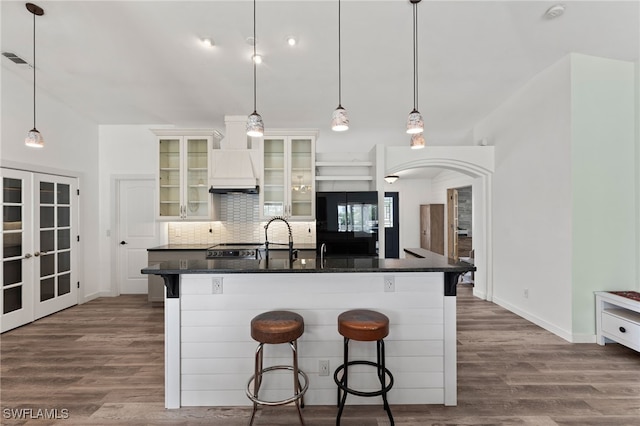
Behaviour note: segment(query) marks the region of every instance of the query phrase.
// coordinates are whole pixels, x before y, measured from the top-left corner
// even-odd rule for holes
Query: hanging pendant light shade
[[[410,144],[411,149],[420,149],[425,147],[425,143],[424,134],[422,133],[414,133],[416,134],[412,134]]]
[[[248,117],[246,128],[247,135],[253,137],[262,137],[264,134],[264,124],[261,116],[257,113],[256,102],[256,94],[257,90],[256,77],[256,63],[255,58],[257,57],[256,50],[257,39],[256,38],[256,0],[253,0],[253,46],[254,50],[252,59],[253,67],[254,99],[254,111]]]
[[[417,31],[417,9],[418,3],[422,0],[410,0],[413,6],[413,61],[414,105],[413,109],[408,116],[406,133],[413,134],[424,132],[424,123],[423,118],[418,109],[418,53],[417,38],[418,40]]]
[[[339,88],[339,104],[332,114],[332,118],[331,127],[333,131],[346,131],[349,127],[349,119],[346,111],[341,104],[341,1],[338,0],[338,66]]]
[[[43,9],[36,5],[31,3],[27,3],[26,7],[33,16],[33,123],[34,121],[33,128],[28,133],[25,139],[25,145],[31,147],[40,148],[44,147],[44,139],[36,127],[36,66],[35,43],[35,16],[42,16],[44,13]]]

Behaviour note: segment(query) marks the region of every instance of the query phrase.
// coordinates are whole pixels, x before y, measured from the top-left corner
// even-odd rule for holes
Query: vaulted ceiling
[[[252,35],[253,1],[39,1],[46,14],[36,19],[37,73],[38,89],[68,105],[100,124],[163,124],[224,129],[223,115],[248,115],[253,110],[252,47],[246,40]],[[424,1],[419,4],[419,108],[425,118],[427,139],[440,144],[458,144],[478,122],[536,74],[571,52],[629,61],[639,61],[640,10],[638,1],[564,1],[566,12],[556,20],[544,17],[545,11],[556,3],[544,1]],[[328,130],[331,114],[338,104],[338,76],[337,1],[257,1],[257,51],[265,57],[257,72],[257,105],[267,127],[302,127]],[[343,0],[342,5],[342,103],[349,113],[352,128],[403,132],[407,116],[413,105],[412,82],[412,7],[409,0],[379,1]],[[25,9],[25,2],[1,1],[2,52],[11,52],[32,62],[32,15]],[[32,71],[2,57],[2,71],[14,73],[31,83]],[[201,44],[202,37],[212,37],[216,46],[208,49]],[[299,43],[291,48],[284,39],[288,35],[296,36]]]

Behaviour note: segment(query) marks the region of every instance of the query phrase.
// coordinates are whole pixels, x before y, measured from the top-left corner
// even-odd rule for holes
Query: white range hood
[[[258,157],[259,151],[249,149],[249,141],[246,132],[246,116],[225,116],[226,135],[220,142],[220,149],[213,149],[209,193],[259,193],[257,174]]]

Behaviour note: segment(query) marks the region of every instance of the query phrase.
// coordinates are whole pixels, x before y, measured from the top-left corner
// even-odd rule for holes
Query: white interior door
[[[76,252],[78,215],[77,210],[77,181],[73,178],[40,174],[34,174],[34,228],[37,230],[34,235],[35,281],[35,319],[45,316],[77,304],[78,295],[77,280]]]
[[[3,209],[2,234],[2,261],[0,267],[0,272],[3,277],[2,291],[0,293],[0,305],[2,309],[0,319],[0,332],[4,332],[33,321],[34,265],[32,231],[32,174],[28,172],[5,169],[0,169],[2,184],[1,202]]]
[[[156,245],[158,241],[158,226],[155,219],[155,179],[137,179],[135,180],[119,180],[118,189],[117,223],[118,262],[119,294],[146,294],[148,290],[148,277],[140,273],[141,269],[148,265],[148,256],[147,249]]]

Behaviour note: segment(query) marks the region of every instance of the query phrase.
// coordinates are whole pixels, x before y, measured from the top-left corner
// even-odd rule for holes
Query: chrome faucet
[[[286,225],[288,229],[288,233],[289,239],[288,243],[289,255],[289,260],[292,264],[294,255],[293,247],[293,243],[292,230],[290,225],[288,221],[284,217],[280,216],[275,216],[268,221],[264,227],[265,229],[265,255],[268,260],[269,253],[269,246],[268,235],[267,231],[271,223],[278,220],[283,221]],[[272,244],[277,244],[276,242]]]

